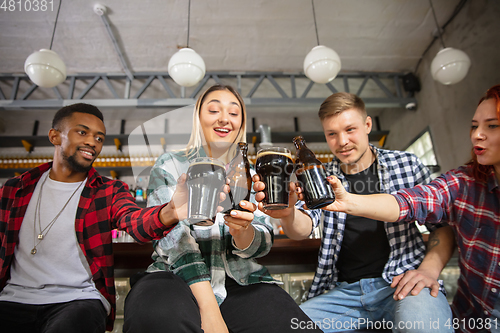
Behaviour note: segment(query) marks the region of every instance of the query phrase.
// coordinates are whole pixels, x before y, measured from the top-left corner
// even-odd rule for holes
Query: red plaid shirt
[[[137,241],[143,243],[155,239],[160,239],[170,231],[172,227],[165,227],[159,219],[160,206],[143,209],[137,206],[127,187],[123,182],[102,177],[92,168],[88,174],[88,179],[82,192],[76,215],[75,230],[78,242],[87,259],[93,278],[96,287],[112,306],[107,325],[107,329],[111,331],[115,317],[116,305],[113,262],[114,264],[111,230],[116,228],[124,230],[128,233]],[[0,291],[3,289],[9,277],[9,270],[14,254],[14,250],[19,241],[19,231],[28,205],[30,201],[36,185],[42,174],[51,168],[51,163],[47,163],[9,180],[0,189]]]
[[[479,328],[480,323],[485,324],[485,320],[490,317],[500,294],[500,188],[496,179],[494,171],[491,171],[487,182],[480,182],[473,177],[471,166],[464,166],[440,176],[429,184],[399,191],[395,196],[400,206],[400,220],[436,223],[442,220],[448,222],[454,229],[456,235],[459,255],[460,276],[458,280],[458,290],[453,301],[452,308],[455,317],[459,319],[460,328],[456,331],[472,332]],[[500,329],[500,322],[491,321],[491,325],[495,325]]]

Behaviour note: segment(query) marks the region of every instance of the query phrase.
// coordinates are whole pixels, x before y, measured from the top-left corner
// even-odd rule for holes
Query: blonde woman
[[[273,241],[273,229],[267,217],[257,210],[253,194],[250,201],[243,201],[239,204],[246,210],[233,210],[227,215],[218,212],[213,226],[202,226],[190,225],[185,219],[187,215],[184,209],[178,225],[165,237],[154,244],[153,263],[144,275],[133,286],[126,300],[124,332],[256,332],[298,332],[293,327],[310,320],[271,276],[266,268],[258,264],[254,259],[266,255],[271,248]],[[185,150],[160,156],[151,172],[148,205],[157,205],[170,201],[176,186],[183,186],[190,159],[201,156],[214,157],[226,163],[232,158],[232,147],[246,137],[246,111],[242,98],[231,86],[215,85],[206,90],[198,99],[193,118],[193,128],[190,140]],[[307,331],[321,332],[313,328]]]

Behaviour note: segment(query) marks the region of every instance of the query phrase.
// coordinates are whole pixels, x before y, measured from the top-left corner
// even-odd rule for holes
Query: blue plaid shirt
[[[323,215],[324,219],[322,239],[315,276],[307,297],[311,298],[335,287],[338,280],[338,272],[336,265],[341,248],[344,233],[347,213],[324,211],[320,209],[308,210],[303,210],[304,201],[299,201],[295,206],[312,218],[315,228],[319,224]],[[379,149],[371,145],[371,149],[375,153],[378,166],[378,176],[382,193],[394,193],[400,189],[413,187],[419,184],[425,184],[431,181],[430,172],[415,155],[404,152]],[[384,224],[390,247],[389,259],[384,268],[382,276],[386,282],[391,283],[392,278],[408,270],[417,269],[425,255],[425,246],[422,236],[415,223],[400,222]],[[340,179],[344,187],[349,191],[349,185],[340,167],[340,162],[335,159],[325,165],[327,175],[334,175]],[[437,226],[426,225],[429,230],[434,230]],[[444,293],[443,285],[440,281],[441,289]]]

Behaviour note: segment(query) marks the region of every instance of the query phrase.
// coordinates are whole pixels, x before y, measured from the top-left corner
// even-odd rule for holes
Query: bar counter
[[[296,241],[283,236],[276,236],[274,242],[272,249],[266,256],[257,259],[258,262],[268,268],[271,274],[295,273],[304,272],[314,272],[318,259],[318,251],[321,243],[321,239],[307,239]],[[151,255],[153,251],[152,243],[140,244],[132,242],[125,242],[121,243],[113,243],[113,247],[115,264],[115,277],[129,277],[137,272],[144,271],[152,262]]]

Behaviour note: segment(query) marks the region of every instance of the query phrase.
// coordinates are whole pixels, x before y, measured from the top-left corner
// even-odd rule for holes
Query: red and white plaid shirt
[[[454,229],[457,240],[459,255],[460,276],[458,282],[458,290],[453,301],[452,308],[455,317],[459,319],[460,330],[467,332],[476,331],[480,323],[486,324],[486,319],[490,317],[500,294],[500,188],[493,169],[490,174],[487,182],[481,182],[474,178],[471,166],[464,166],[440,176],[427,185],[420,185],[411,189],[400,190],[395,196],[400,206],[400,216],[399,221],[412,221],[436,223],[442,221],[448,222]],[[491,325],[495,325],[500,329],[500,324],[498,320],[491,321]]]
[[[136,241],[144,243],[154,239],[160,239],[170,231],[172,227],[165,227],[159,219],[160,206],[143,209],[137,206],[127,187],[123,182],[102,177],[92,168],[89,172],[87,181],[81,195],[77,210],[75,222],[75,231],[78,242],[87,259],[93,278],[96,287],[112,306],[107,325],[107,330],[112,330],[116,309],[113,262],[113,251],[111,230],[116,229],[126,230]],[[3,289],[9,277],[9,270],[14,254],[14,250],[19,240],[19,232],[25,213],[34,191],[36,185],[43,173],[50,169],[52,163],[47,163],[28,171],[20,176],[8,180],[0,190],[0,290]]]

